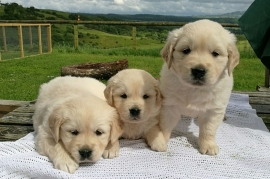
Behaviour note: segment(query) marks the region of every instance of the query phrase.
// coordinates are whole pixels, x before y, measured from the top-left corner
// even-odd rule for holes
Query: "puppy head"
[[[161,105],[162,97],[159,87],[158,81],[151,75],[147,72],[143,70],[133,69],[127,69],[119,72],[110,79],[106,88],[104,94],[109,104],[116,108],[119,114],[120,118],[123,122],[136,123],[143,122],[152,117],[157,115]]]
[[[107,145],[109,141],[114,142],[119,138],[122,132],[120,126],[118,122],[118,115],[115,109],[110,106],[104,101],[100,99],[95,96],[76,96],[65,102],[53,111],[49,118],[49,125],[53,136],[56,142],[62,142],[66,150],[73,158],[77,163],[84,162],[96,162],[101,156]]]
[[[186,24],[186,25],[169,33],[165,46],[161,51],[161,55],[163,59],[167,64],[168,68],[184,83],[190,86],[196,87],[209,86],[214,85],[218,80],[226,75],[232,75],[232,72],[239,62],[239,53],[235,45],[236,39],[234,35],[225,29],[218,23],[208,20],[200,20],[195,22]]]

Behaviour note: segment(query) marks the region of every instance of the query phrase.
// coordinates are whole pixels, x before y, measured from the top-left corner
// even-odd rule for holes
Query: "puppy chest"
[[[138,139],[143,137],[143,132],[144,132],[143,128],[144,130],[143,126],[135,124],[124,124],[124,130],[122,136],[123,138],[128,139]]]

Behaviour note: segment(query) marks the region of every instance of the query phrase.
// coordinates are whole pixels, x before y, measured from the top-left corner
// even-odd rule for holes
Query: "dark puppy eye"
[[[192,51],[191,50],[190,48],[187,48],[182,51],[182,52],[187,55],[188,54]]]
[[[122,94],[121,97],[121,98],[126,99],[127,97],[127,95],[126,94]]]
[[[102,132],[98,130],[97,131],[96,129],[95,134],[98,136],[102,135]]]
[[[76,130],[70,132],[72,133],[70,134],[74,135],[78,135],[80,133]]]
[[[143,99],[145,99],[149,98],[149,96],[145,94],[143,97]]]
[[[215,57],[219,56],[219,53],[214,51],[213,50],[212,55]]]

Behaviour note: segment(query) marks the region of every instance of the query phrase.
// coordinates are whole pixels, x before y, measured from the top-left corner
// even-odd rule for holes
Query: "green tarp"
[[[257,56],[268,69],[270,69],[270,0],[254,0],[254,1],[247,10],[240,18],[238,21],[238,23],[242,31],[246,37]]]

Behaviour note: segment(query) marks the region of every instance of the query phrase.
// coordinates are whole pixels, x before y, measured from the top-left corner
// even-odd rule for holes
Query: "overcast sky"
[[[245,11],[250,5],[254,0],[169,0],[165,1],[155,0],[2,0],[1,3],[8,3],[15,2],[25,7],[33,6],[39,9],[50,9],[68,12],[72,12],[76,13],[78,12],[91,13],[101,13],[105,14],[109,13],[124,14],[148,14],[171,15],[175,15],[179,16],[184,15],[210,15],[223,14],[238,11]]]

